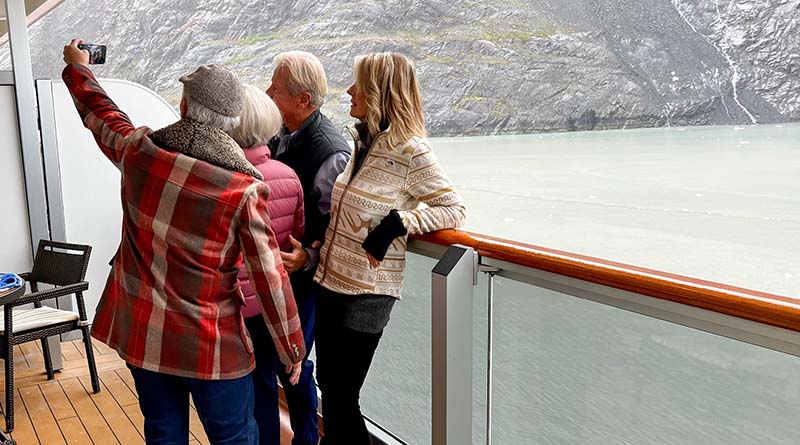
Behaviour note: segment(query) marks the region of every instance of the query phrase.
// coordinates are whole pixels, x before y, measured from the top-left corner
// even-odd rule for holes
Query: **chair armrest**
[[[84,282],[75,283],[51,289],[36,292],[24,295],[12,302],[6,304],[5,306],[9,308],[37,302],[40,301],[73,294],[87,290],[89,286],[89,282],[83,281]]]
[[[29,279],[31,272],[25,272],[23,273],[19,273],[18,276],[25,281],[29,281]]]

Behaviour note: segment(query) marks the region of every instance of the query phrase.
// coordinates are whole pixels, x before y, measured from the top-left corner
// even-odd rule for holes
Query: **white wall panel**
[[[32,260],[24,175],[15,100],[14,86],[0,86],[0,138],[0,272],[22,272],[29,271],[32,264]]]

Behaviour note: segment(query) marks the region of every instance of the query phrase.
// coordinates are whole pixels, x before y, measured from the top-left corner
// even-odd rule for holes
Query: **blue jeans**
[[[317,416],[317,390],[313,375],[314,363],[307,358],[313,346],[316,304],[318,286],[312,282],[305,286],[296,284],[297,280],[293,280],[293,287],[307,352],[298,384],[290,385],[284,366],[280,361],[272,339],[261,315],[244,319],[252,339],[256,360],[256,369],[253,374],[255,401],[254,416],[259,429],[259,445],[276,445],[280,443],[279,394],[276,377],[280,378],[287,401],[293,434],[292,445],[318,445],[319,435]]]
[[[128,365],[134,380],[139,399],[139,404],[145,420],[144,428],[146,443],[150,445],[187,445],[189,435],[189,395],[191,394],[196,409],[205,431],[212,445],[256,445],[258,441],[258,430],[252,414],[253,406],[253,391],[251,375],[231,380],[204,380],[177,376],[150,371]]]

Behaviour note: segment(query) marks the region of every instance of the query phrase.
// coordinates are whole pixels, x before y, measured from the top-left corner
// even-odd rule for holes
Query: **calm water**
[[[800,125],[677,128],[498,137],[437,139],[432,142],[444,168],[461,189],[469,207],[469,230],[657,269],[790,296],[800,295]],[[495,328],[494,444],[800,444],[800,430],[794,426],[800,415],[800,359],[787,355],[500,278],[496,281]],[[430,269],[435,262],[413,255],[403,303],[397,305],[367,381],[363,404],[366,413],[410,443],[430,444]],[[484,440],[485,380],[486,283],[484,278],[472,296],[475,315],[475,419],[473,428],[477,444]]]
[[[675,128],[572,133],[510,137],[443,139],[433,141],[444,168],[462,190],[469,207],[468,229],[535,244],[800,298],[800,124],[772,126]]]

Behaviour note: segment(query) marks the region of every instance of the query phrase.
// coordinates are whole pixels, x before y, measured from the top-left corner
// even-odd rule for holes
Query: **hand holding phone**
[[[89,54],[89,64],[104,64],[106,57],[106,45],[91,44],[85,43],[81,43],[77,45],[80,50],[86,50]]]
[[[69,43],[63,47],[63,60],[65,64],[88,65],[89,63],[89,53],[78,48],[78,45],[83,43],[82,39],[74,38]]]

